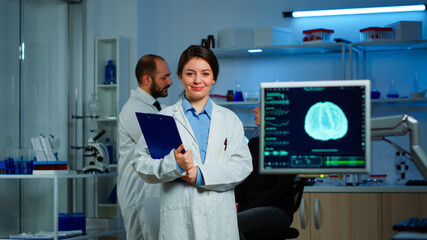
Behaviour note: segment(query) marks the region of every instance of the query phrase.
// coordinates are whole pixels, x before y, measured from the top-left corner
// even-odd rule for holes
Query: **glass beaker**
[[[393,78],[390,82],[390,89],[387,95],[387,98],[392,99],[399,98],[399,95],[397,91],[395,90],[394,86],[394,82]]]
[[[381,96],[381,92],[376,88],[375,83],[375,82],[371,76],[371,99],[379,99]]]

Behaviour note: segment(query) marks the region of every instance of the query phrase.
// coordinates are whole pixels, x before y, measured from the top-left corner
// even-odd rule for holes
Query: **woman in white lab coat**
[[[140,140],[136,146],[133,166],[138,173],[147,183],[162,183],[160,227],[159,239],[216,239],[235,240],[239,239],[234,193],[234,187],[244,180],[252,170],[251,155],[246,142],[242,123],[232,111],[217,105],[209,98],[209,91],[216,80],[219,70],[218,62],[212,51],[207,48],[199,46],[190,46],[181,55],[178,68],[178,75],[184,86],[185,95],[177,103],[163,110],[159,113],[174,116],[183,144],[172,151],[161,160],[155,160],[151,158],[145,142]],[[184,154],[181,153],[182,147],[186,150]]]

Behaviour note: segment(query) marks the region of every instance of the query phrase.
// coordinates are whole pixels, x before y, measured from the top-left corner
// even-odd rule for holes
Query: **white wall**
[[[231,27],[254,27],[277,26],[292,29],[292,44],[301,44],[303,30],[318,28],[335,29],[335,38],[342,38],[355,42],[359,42],[359,29],[372,26],[383,26],[400,20],[423,21],[423,37],[427,39],[427,13],[403,13],[303,19],[282,18],[283,11],[312,9],[407,4],[424,2],[420,0],[406,1],[402,0],[384,1],[379,0],[323,1],[308,0],[304,1],[293,1],[271,0],[267,1],[243,0],[230,1],[226,0],[211,1],[185,0],[178,1],[170,0],[142,0],[126,1],[119,6],[110,0],[104,0],[98,10],[99,16],[94,27],[95,35],[107,34],[111,30],[105,26],[114,26],[116,33],[127,35],[135,34],[136,46],[131,43],[131,59],[129,68],[132,76],[137,59],[145,54],[152,53],[161,55],[168,61],[172,74],[173,83],[168,97],[159,101],[172,105],[177,99],[182,87],[176,74],[177,64],[181,52],[191,44],[200,44],[202,38],[206,38],[208,34],[213,34],[218,42],[217,31]],[[341,59],[339,55],[319,56],[288,56],[281,58],[267,58],[260,61],[249,59],[221,59],[219,78],[211,93],[225,94],[227,89],[234,89],[236,81],[242,82],[243,91],[256,90],[260,81],[272,81],[277,79],[281,81],[300,80],[341,79]],[[384,94],[388,93],[390,80],[395,78],[395,86],[402,96],[408,96],[413,89],[412,80],[415,72],[418,72],[422,90],[427,88],[426,50],[414,54],[403,53],[395,55],[381,55],[367,61],[368,77],[374,78],[376,87]],[[385,143],[373,143],[374,173],[393,173],[393,167],[390,161],[394,156],[394,149]],[[374,116],[400,113],[386,107],[374,107]],[[425,111],[415,109],[411,114],[422,120],[425,126]],[[127,12],[114,23],[110,23],[110,14]],[[406,136],[396,140],[404,145],[407,141]],[[414,167],[410,166],[415,178],[420,177]],[[135,79],[130,79],[131,86],[135,86]],[[422,126],[422,135],[426,135],[427,131]],[[129,13],[137,16],[128,17]],[[129,11],[118,9],[123,7]],[[346,68],[348,78],[348,64]]]

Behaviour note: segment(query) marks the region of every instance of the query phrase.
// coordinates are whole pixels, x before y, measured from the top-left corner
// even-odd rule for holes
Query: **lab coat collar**
[[[194,112],[195,112],[195,110],[194,108],[188,100],[187,100],[184,95],[182,98],[182,106],[184,113],[185,113],[190,110]],[[208,100],[202,112],[205,112],[209,119],[211,119],[212,111],[213,105],[212,107],[212,102],[210,98],[208,98]]]
[[[153,96],[146,92],[138,86],[137,85],[136,89],[131,91],[131,96],[132,96],[139,99],[148,104],[153,105],[156,100]]]
[[[182,99],[183,98],[179,99],[177,103],[173,106],[172,111],[173,112],[172,114],[176,120],[177,119],[187,130],[190,130],[191,134],[194,136],[189,123],[185,116],[184,111],[182,107]],[[212,111],[211,120],[212,122],[212,118],[215,114],[215,112],[218,113],[222,112],[222,108],[220,107],[213,101],[209,98],[208,102],[209,101],[210,101],[212,105]]]

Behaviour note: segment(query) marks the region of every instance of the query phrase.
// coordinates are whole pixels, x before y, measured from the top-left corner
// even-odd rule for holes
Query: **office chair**
[[[277,240],[294,239],[299,237],[299,231],[295,228],[290,227],[285,229],[281,228],[273,229],[266,229],[254,231],[249,232],[244,234],[246,239],[247,240]],[[306,181],[305,177],[294,181],[294,188],[292,194],[294,201],[292,212],[294,214],[298,209],[300,205],[304,188]],[[293,220],[293,215],[292,218]]]

